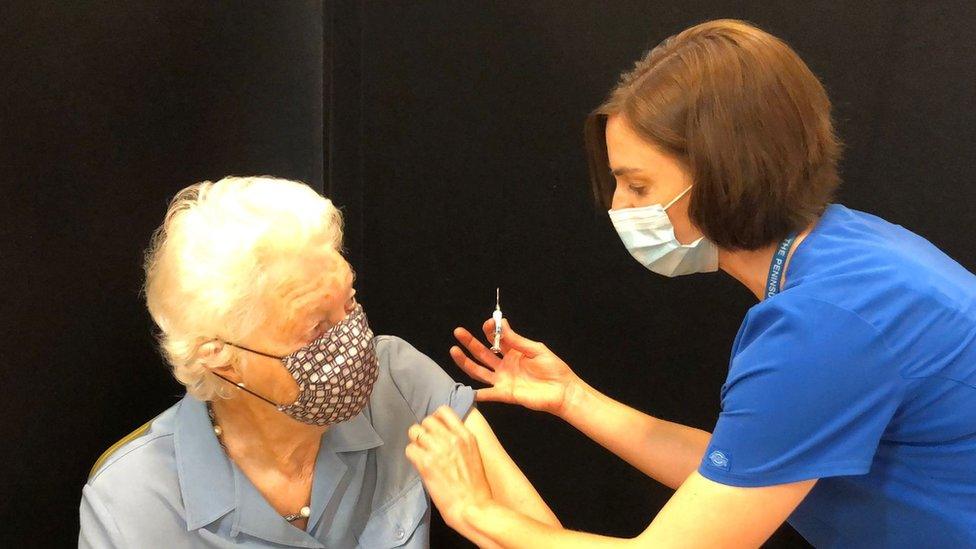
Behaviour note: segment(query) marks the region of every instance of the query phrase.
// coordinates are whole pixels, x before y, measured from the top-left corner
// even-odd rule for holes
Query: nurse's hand
[[[447,524],[470,539],[477,539],[467,523],[466,516],[492,499],[492,493],[485,472],[476,438],[463,424],[455,412],[449,406],[442,406],[420,423],[414,425],[407,431],[410,442],[405,450],[406,456],[417,469],[422,478],[430,496]]]
[[[535,410],[548,412],[558,416],[566,409],[574,387],[579,384],[579,379],[572,371],[569,366],[543,344],[520,336],[511,329],[507,320],[503,320],[501,346],[503,357],[499,358],[468,331],[461,327],[454,329],[454,336],[459,342],[476,360],[471,359],[457,346],[450,348],[450,355],[457,365],[470,376],[491,386],[477,391],[477,400],[502,402],[516,404]],[[493,339],[494,321],[490,319],[482,327],[488,341]]]

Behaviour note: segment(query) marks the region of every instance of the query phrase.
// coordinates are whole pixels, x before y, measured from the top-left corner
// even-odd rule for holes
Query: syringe
[[[497,355],[501,355],[502,351],[500,346],[502,331],[502,324],[503,314],[500,308],[500,289],[496,287],[496,307],[492,315],[493,323],[494,321],[494,333],[493,344],[490,350]]]

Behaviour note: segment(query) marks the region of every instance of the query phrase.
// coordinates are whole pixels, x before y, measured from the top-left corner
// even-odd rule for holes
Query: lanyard
[[[781,290],[783,268],[790,251],[796,239],[797,234],[793,233],[783,240],[782,240],[773,257],[770,265],[766,283],[766,299],[775,295]]]

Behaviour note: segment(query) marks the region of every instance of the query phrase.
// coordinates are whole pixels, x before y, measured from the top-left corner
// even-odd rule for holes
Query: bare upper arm
[[[477,408],[473,408],[463,422],[465,426],[474,436],[477,441],[485,472],[494,497],[508,506],[541,522],[555,526],[561,524],[521,470],[508,454],[484,417]]]
[[[515,472],[521,477],[521,472],[500,443],[487,421],[477,408],[472,408],[463,421],[464,425],[474,436],[478,443],[479,450],[490,482],[493,486]]]
[[[789,516],[815,485],[816,479],[772,486],[747,488],[724,485],[705,478],[696,471],[689,476],[645,531],[636,539],[637,545],[652,547],[760,547]]]
[[[480,445],[483,438],[486,442],[493,443],[498,443],[497,438],[487,421],[476,407],[473,406],[463,421],[464,426],[475,435]]]

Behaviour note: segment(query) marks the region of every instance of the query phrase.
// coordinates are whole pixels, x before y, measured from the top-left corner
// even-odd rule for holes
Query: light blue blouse
[[[456,383],[433,361],[400,338],[382,335],[375,339],[380,372],[368,406],[356,417],[332,427],[324,434],[316,462],[307,530],[298,529],[284,520],[221,449],[210,424],[205,404],[188,395],[151,422],[149,429],[113,452],[88,480],[81,499],[79,547],[206,548],[242,547],[421,548],[429,546],[430,502],[416,470],[404,457],[408,427],[447,403],[463,418],[473,406],[473,389]]]

